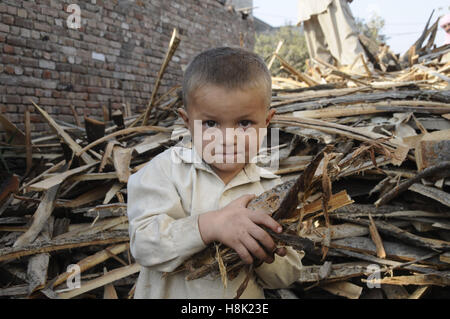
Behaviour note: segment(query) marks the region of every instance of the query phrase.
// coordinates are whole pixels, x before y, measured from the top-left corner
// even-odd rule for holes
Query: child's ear
[[[189,128],[189,118],[187,113],[185,109],[183,108],[179,108],[177,109],[178,113],[183,120],[184,124],[186,128]]]
[[[272,119],[276,112],[276,110],[277,109],[273,108],[269,110],[268,115],[266,119],[266,127],[267,127]]]

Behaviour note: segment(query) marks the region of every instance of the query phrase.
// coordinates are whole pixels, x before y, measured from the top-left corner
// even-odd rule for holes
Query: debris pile
[[[355,74],[320,61],[304,73],[291,67],[275,53],[290,78],[273,78],[273,107],[278,110],[269,128],[279,131],[279,143],[267,146],[268,154],[259,158],[259,164],[281,176],[284,183],[262,194],[251,203],[249,207],[266,209],[285,227],[281,235],[271,234],[280,245],[289,245],[305,251],[303,273],[291,290],[267,291],[269,297],[278,298],[339,296],[349,298],[420,298],[450,284],[450,64],[440,61],[450,48],[442,47],[433,51],[425,50],[406,67],[392,73],[367,69],[365,74]],[[177,116],[176,109],[182,105],[178,87],[158,96],[158,85],[179,41],[175,31],[149,103],[143,114],[132,114],[126,104],[123,110],[104,110],[104,121],[84,117],[84,123],[74,115],[74,124],[53,120],[45,110],[34,103],[34,109],[47,123],[54,133],[31,137],[29,127],[30,112],[25,113],[25,132],[21,131],[0,114],[0,122],[9,140],[0,145],[1,180],[0,193],[0,298],[132,298],[139,268],[130,254],[126,208],[126,185],[128,177],[165,149],[176,144],[189,134]],[[183,265],[188,281],[214,272],[225,281],[244,268],[236,254],[225,247],[212,245],[206,251],[194,256]],[[271,156],[279,156],[279,167],[267,166]]]

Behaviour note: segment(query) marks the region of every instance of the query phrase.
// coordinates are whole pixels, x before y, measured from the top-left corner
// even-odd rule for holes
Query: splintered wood
[[[279,136],[279,141],[269,141],[265,152],[258,155],[258,164],[281,176],[282,183],[252,200],[248,208],[265,210],[284,227],[281,235],[268,231],[279,246],[290,246],[305,253],[301,275],[288,290],[265,291],[274,298],[407,298],[414,299],[442,295],[450,282],[450,93],[449,86],[450,63],[443,58],[450,50],[450,46],[433,49],[421,39],[400,61],[385,46],[369,61],[383,70],[372,69],[364,57],[359,57],[366,66],[362,75],[318,60],[304,72],[295,69],[275,51],[270,62],[277,58],[288,77],[274,77],[272,107],[278,111],[269,128]],[[157,92],[165,71],[179,43],[179,36],[175,30],[149,101],[134,115],[129,104],[113,111],[104,106],[102,119],[75,116],[73,124],[55,120],[37,102],[25,118],[25,134],[1,114],[0,125],[7,139],[0,144],[0,296],[12,298],[133,298],[137,276],[140,270],[129,249],[126,185],[129,177],[162,151],[178,143],[189,134],[175,110],[182,105],[178,86],[162,94]],[[219,243],[214,243],[185,262],[176,272],[184,272],[187,281],[211,274],[216,275],[225,285],[240,272],[248,273],[254,268],[245,266],[234,251]],[[41,116],[51,132],[30,136],[29,123],[30,114]],[[249,277],[245,279],[236,294],[237,298],[245,290]],[[276,167],[269,165],[275,156],[279,161]],[[426,34],[434,33],[427,25]],[[391,66],[387,57],[396,60]]]

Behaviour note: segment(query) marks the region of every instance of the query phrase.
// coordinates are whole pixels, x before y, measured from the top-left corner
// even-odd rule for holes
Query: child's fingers
[[[275,250],[275,254],[276,254],[282,257],[286,256],[287,252],[287,251],[286,247],[280,247]]]
[[[263,225],[267,227],[273,231],[277,233],[281,233],[282,229],[281,225],[278,223],[271,217],[267,214],[263,212],[259,211],[254,211],[249,215],[251,220],[255,223],[259,225]]]
[[[241,243],[240,243],[235,247],[233,247],[234,249],[238,254],[244,263],[248,264],[252,264],[253,263],[253,259],[252,257],[245,246]]]
[[[248,232],[249,230],[250,235],[262,245],[264,250],[269,253],[272,254],[275,249],[276,249],[276,245],[275,243],[269,234],[256,224],[254,224],[250,226]]]
[[[264,261],[269,260],[269,256],[267,254],[257,241],[252,237],[249,235],[245,235],[241,240],[241,241],[250,253],[256,258]]]

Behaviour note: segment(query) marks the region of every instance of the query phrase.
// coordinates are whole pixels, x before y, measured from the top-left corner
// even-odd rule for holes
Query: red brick
[[[4,14],[3,16],[2,14],[2,23],[9,25],[13,25],[14,23],[14,17],[9,15]]]
[[[9,54],[14,54],[14,47],[7,44],[5,44],[3,49],[4,53]]]
[[[42,77],[44,79],[49,79],[53,76],[52,75],[51,71],[45,70],[44,72],[43,70]]]
[[[15,74],[15,68],[11,66],[7,66],[4,68],[4,72],[10,74]]]
[[[4,102],[7,103],[18,104],[22,102],[22,100],[20,96],[14,95],[8,95],[4,97]]]

